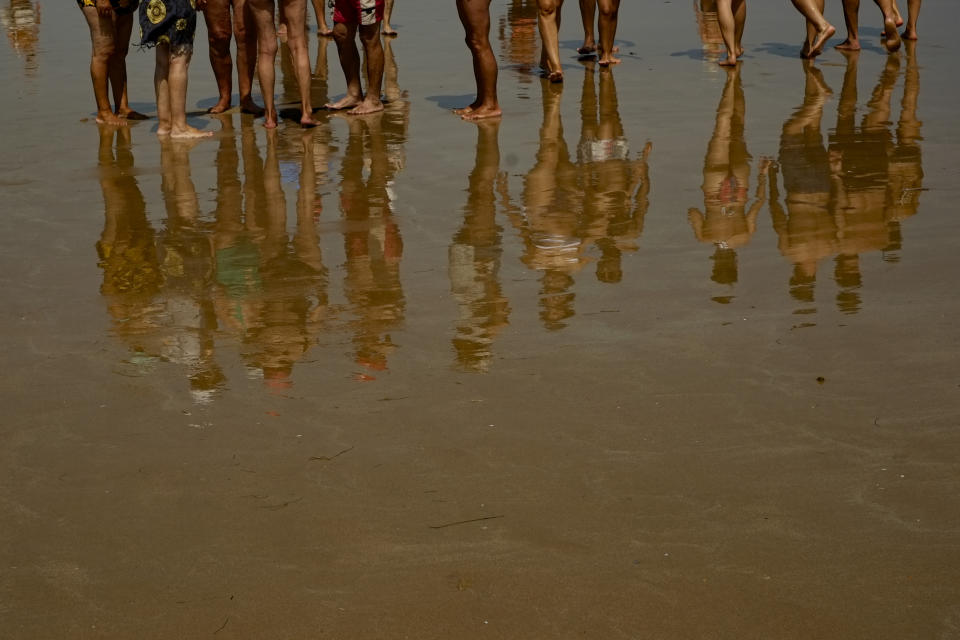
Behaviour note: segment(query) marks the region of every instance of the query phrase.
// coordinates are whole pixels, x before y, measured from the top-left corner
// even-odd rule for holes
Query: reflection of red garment
[[[402,242],[397,225],[393,223],[387,223],[385,230],[384,244],[383,248],[384,258],[392,261],[399,259],[402,255]]]

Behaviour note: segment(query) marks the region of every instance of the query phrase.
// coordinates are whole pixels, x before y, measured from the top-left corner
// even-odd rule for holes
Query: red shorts
[[[333,23],[372,25],[382,22],[384,10],[384,0],[334,0]]]

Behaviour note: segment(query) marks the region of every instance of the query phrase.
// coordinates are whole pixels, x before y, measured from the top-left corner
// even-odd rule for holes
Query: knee
[[[273,38],[268,38],[259,40],[258,49],[258,54],[261,56],[268,56],[272,58],[276,56],[278,49],[277,39]]]
[[[557,4],[551,0],[543,0],[537,4],[540,17],[551,18],[557,14]]]
[[[618,14],[618,8],[612,3],[600,3],[598,10],[601,17],[609,19],[615,19]]]
[[[93,50],[92,58],[96,61],[106,63],[116,55],[117,48],[113,41],[103,41],[97,43]]]
[[[479,34],[471,34],[466,35],[465,42],[470,51],[475,54],[485,50],[489,47],[489,39]]]
[[[208,30],[208,42],[211,51],[218,55],[230,54],[230,42],[231,34],[229,29],[223,29],[221,26]]]

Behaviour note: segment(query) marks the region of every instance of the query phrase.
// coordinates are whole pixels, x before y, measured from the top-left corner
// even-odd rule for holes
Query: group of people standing
[[[274,99],[275,70],[278,32],[285,35],[293,56],[301,104],[301,126],[316,126],[310,94],[311,75],[306,36],[307,0],[275,0],[139,0],[140,46],[157,49],[154,82],[159,123],[157,134],[183,138],[208,137],[213,134],[188,125],[186,118],[187,71],[191,60],[198,12],[203,12],[209,35],[210,57],[220,96],[210,113],[222,113],[231,107],[232,82],[231,35],[236,39],[240,110],[264,117],[264,127],[276,128],[278,115]],[[317,16],[319,34],[332,36],[337,43],[341,64],[347,83],[347,93],[342,99],[325,105],[326,109],[345,110],[352,114],[372,113],[384,109],[380,99],[385,55],[380,41],[381,24],[386,35],[396,35],[389,22],[394,0],[329,0],[334,28],[327,27],[325,0],[312,0]],[[130,120],[147,118],[129,107],[127,95],[126,60],[138,0],[76,0],[89,26],[92,44],[91,73],[99,123],[122,127]],[[365,53],[366,94],[361,84],[361,63],[355,37],[359,34]],[[252,98],[253,72],[257,72],[264,103],[262,108]],[[279,7],[280,30],[274,20]]]

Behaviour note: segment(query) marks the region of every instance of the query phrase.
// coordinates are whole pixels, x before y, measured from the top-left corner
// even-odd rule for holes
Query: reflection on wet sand
[[[538,36],[538,10],[536,0],[510,0],[505,15],[500,17],[498,25],[498,38],[501,43],[502,55],[509,65],[513,65],[518,72],[519,80],[522,84],[531,84],[534,78],[533,72],[539,65]]]
[[[540,132],[540,143],[535,164],[524,178],[523,213],[511,206],[511,220],[520,233],[524,246],[522,261],[530,268],[541,272],[540,317],[547,329],[561,329],[574,314],[573,276],[591,261],[597,260],[596,277],[599,282],[616,283],[622,278],[621,258],[623,251],[635,251],[648,205],[649,179],[647,160],[651,147],[650,142],[632,160],[620,117],[614,78],[607,69],[599,73],[599,95],[592,61],[585,68],[581,105],[581,133],[576,164],[572,162],[563,133],[560,110],[561,88],[548,82],[542,82],[543,123]]]
[[[158,361],[180,364],[186,368],[192,392],[198,401],[206,400],[225,379],[213,357],[216,323],[209,291],[213,275],[208,237],[199,219],[197,196],[190,174],[189,151],[195,142],[164,140],[161,147],[162,192],[167,211],[167,224],[163,233],[156,233],[148,222],[143,196],[132,173],[133,160],[129,147],[129,130],[118,129],[115,159],[111,148],[113,132],[101,126],[100,160],[101,182],[105,205],[105,226],[97,247],[103,274],[102,291],[117,335],[127,343],[133,353],[128,363],[139,371],[148,370]]]
[[[900,66],[900,56],[889,55],[860,125],[856,126],[858,53],[849,53],[838,105],[837,125],[829,140],[829,149],[825,148],[820,130],[824,102],[831,92],[817,67],[805,62],[806,85],[803,103],[784,124],[781,140],[779,165],[784,177],[784,206],[780,205],[776,179],[771,181],[771,213],[781,253],[795,265],[790,282],[790,295],[801,304],[796,313],[813,313],[818,262],[835,255],[834,278],[838,287],[835,304],[842,313],[856,313],[862,304],[858,290],[861,286],[860,255],[872,251],[883,251],[885,260],[896,262],[901,240],[900,221],[916,213],[923,178],[919,123],[916,113],[919,79],[914,43],[908,42],[904,89],[895,142],[891,130],[891,102]]]
[[[757,217],[765,201],[766,179],[769,161],[764,158],[759,169],[758,184],[753,203],[748,207],[751,157],[747,149],[744,136],[745,102],[739,67],[726,70],[727,75],[717,113],[714,131],[708,145],[704,162],[702,190],[704,195],[704,211],[690,207],[687,217],[698,241],[715,245],[711,280],[722,285],[732,285],[738,281],[737,249],[747,245],[756,230]],[[712,300],[722,303],[731,302],[733,295],[717,295]]]
[[[0,22],[3,26],[11,47],[19,55],[23,57],[27,75],[31,75],[37,71],[36,55],[39,38],[39,26],[41,22],[41,8],[39,3],[35,3],[28,0],[9,0],[8,6],[0,7]]]
[[[363,368],[357,379],[372,379],[376,372],[388,369],[388,356],[397,347],[391,338],[390,331],[401,326],[404,318],[405,302],[399,270],[403,246],[399,228],[393,218],[393,178],[403,165],[400,149],[405,137],[405,118],[389,111],[367,117],[348,119],[349,133],[340,172],[340,204],[344,227],[344,246],[346,258],[344,288],[352,318],[349,323],[353,335],[354,361]]]
[[[694,0],[694,9],[700,38],[702,45],[702,50],[706,60],[711,63],[716,62],[725,51],[718,19],[716,0]]]
[[[488,370],[492,356],[492,344],[496,336],[508,323],[510,312],[509,301],[503,293],[499,277],[502,229],[496,222],[496,189],[505,190],[506,176],[499,173],[500,154],[499,147],[499,120],[477,122],[477,141],[475,165],[469,177],[467,202],[464,207],[464,218],[462,226],[455,234],[449,249],[449,271],[452,293],[458,305],[459,317],[453,342],[458,366],[466,370],[484,372]]]
[[[134,353],[128,363],[143,374],[162,361],[184,366],[196,401],[209,401],[227,381],[214,356],[217,342],[236,345],[251,377],[260,378],[274,391],[291,387],[294,367],[334,324],[335,311],[328,302],[329,276],[323,260],[317,223],[323,212],[321,189],[330,183],[328,168],[335,150],[329,119],[309,130],[293,127],[264,131],[265,148],[258,147],[258,129],[248,115],[228,114],[217,117],[223,124],[216,156],[216,205],[212,216],[201,216],[189,156],[195,142],[161,141],[162,196],[167,209],[164,230],[159,234],[150,226],[143,197],[133,171],[129,129],[101,129],[99,164],[105,208],[105,228],[97,247],[103,274],[102,293],[118,334]],[[399,276],[402,242],[393,214],[393,180],[404,165],[403,147],[409,122],[409,105],[397,83],[396,60],[389,50],[386,90],[391,99],[384,112],[361,118],[348,118],[349,135],[340,165],[339,190],[346,259],[343,286],[348,303],[345,323],[352,336],[352,360],[364,368],[358,379],[373,379],[371,373],[387,369],[387,356],[395,347],[389,332],[402,323],[405,303]],[[297,185],[294,228],[289,233],[286,183]],[[313,90],[326,93],[323,41]]]

